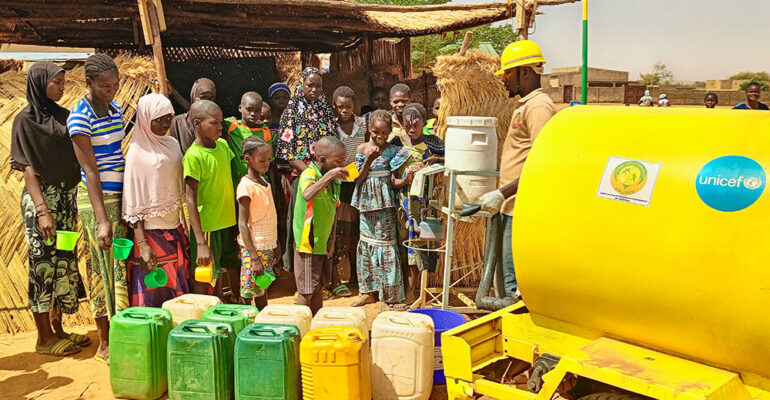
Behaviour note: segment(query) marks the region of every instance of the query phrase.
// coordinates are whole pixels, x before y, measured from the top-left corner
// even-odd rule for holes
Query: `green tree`
[[[460,50],[466,29],[452,34],[432,35],[412,38],[412,53],[413,71],[418,72],[431,69],[435,63],[436,56],[455,53]],[[481,42],[489,42],[499,54],[510,43],[517,39],[517,34],[512,25],[507,24],[499,26],[486,25],[470,29],[475,33],[470,44],[470,48],[478,47]],[[356,0],[360,3],[408,6],[443,4],[450,0]]]
[[[663,62],[658,62],[653,66],[653,70],[649,73],[645,74],[640,73],[640,79],[643,84],[648,85],[652,85],[669,84],[673,78],[673,74],[667,67]]]
[[[414,38],[412,40],[412,54],[413,68],[415,72],[419,72],[423,70],[428,70],[432,68],[438,55],[454,54],[460,50],[464,36],[468,30],[462,30],[453,34],[441,35],[432,35]],[[502,53],[505,47],[512,42],[516,41],[518,36],[513,26],[507,25],[498,26],[486,25],[470,29],[474,34],[470,44],[470,48],[478,47],[481,42],[489,42],[498,53]]]
[[[743,82],[740,87],[741,90],[745,90],[748,83],[752,82],[756,82],[760,84],[761,90],[766,91],[770,90],[770,73],[762,71],[764,72],[741,72],[731,76],[729,79],[734,80],[744,80],[747,82]]]

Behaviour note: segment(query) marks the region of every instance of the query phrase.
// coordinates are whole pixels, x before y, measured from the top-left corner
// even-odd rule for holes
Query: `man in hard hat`
[[[521,40],[508,45],[501,56],[501,69],[494,74],[502,77],[503,83],[511,98],[518,96],[500,160],[500,168],[499,189],[487,193],[481,196],[480,201],[483,210],[502,213],[502,228],[503,270],[505,290],[508,296],[519,297],[518,287],[514,270],[512,250],[512,219],[514,202],[523,165],[541,129],[556,112],[552,99],[541,88],[541,76],[545,62],[540,47],[534,42],[527,40]]]

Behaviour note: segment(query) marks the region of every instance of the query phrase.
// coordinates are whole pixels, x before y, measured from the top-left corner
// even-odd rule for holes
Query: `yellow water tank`
[[[516,273],[524,300],[536,323],[565,330],[592,331],[736,371],[770,377],[770,194],[765,184],[770,161],[770,113],[737,110],[659,109],[578,106],[560,112],[542,129],[524,167],[513,219],[513,249]]]

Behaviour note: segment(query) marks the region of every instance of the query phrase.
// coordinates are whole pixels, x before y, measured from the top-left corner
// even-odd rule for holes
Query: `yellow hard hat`
[[[494,74],[498,76],[503,74],[505,70],[521,66],[530,65],[540,65],[545,64],[541,49],[535,42],[527,40],[521,40],[509,44],[504,50],[501,57],[501,69]]]

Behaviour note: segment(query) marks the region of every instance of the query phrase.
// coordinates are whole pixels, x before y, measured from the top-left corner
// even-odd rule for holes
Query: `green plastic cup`
[[[56,230],[56,250],[71,251],[75,250],[78,238],[79,238],[79,232],[66,231],[62,230]]]
[[[255,280],[256,285],[263,289],[267,289],[272,283],[276,278],[275,276],[267,272],[266,272],[262,275],[257,277]]]
[[[123,238],[112,239],[113,249],[113,255],[116,259],[120,260],[124,260],[128,258],[134,243],[131,240]]]
[[[145,284],[147,287],[154,288],[164,286],[168,282],[168,278],[166,272],[161,268],[157,268],[147,274],[144,279]]]

